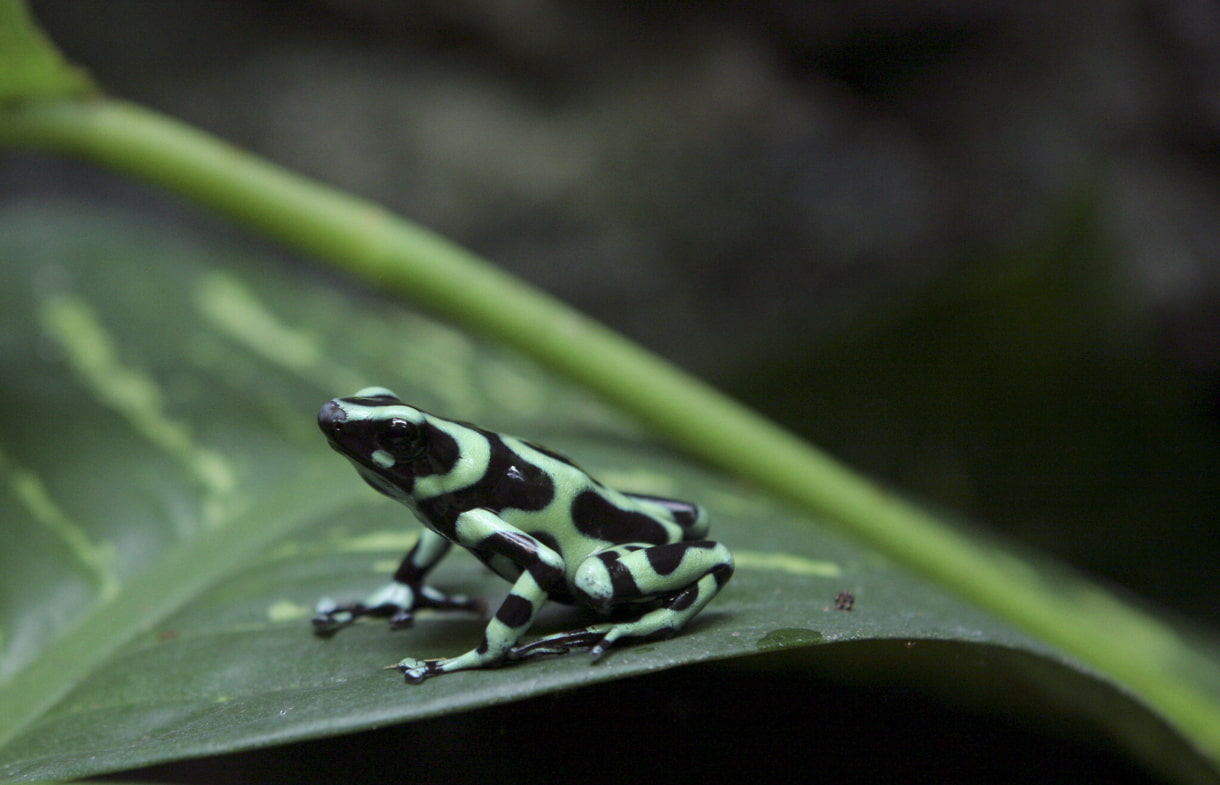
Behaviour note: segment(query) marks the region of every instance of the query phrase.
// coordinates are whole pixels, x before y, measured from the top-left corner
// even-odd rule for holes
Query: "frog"
[[[412,627],[417,609],[484,612],[482,599],[441,591],[428,582],[429,573],[456,544],[512,586],[488,622],[477,646],[457,656],[428,659],[405,657],[394,666],[411,685],[450,672],[499,667],[538,656],[563,654],[587,647],[595,663],[616,643],[660,640],[678,634],[720,591],[734,574],[733,556],[724,544],[708,539],[709,519],[700,505],[654,495],[623,492],[604,485],[563,454],[532,442],[432,414],[407,404],[387,388],[374,386],[323,404],[316,419],[330,446],[350,461],[362,479],[377,492],[406,506],[423,527],[388,583],[361,601],[338,603],[326,597],[317,602],[312,622],[316,634],[326,637],[366,616],[384,618],[393,630]],[[547,600],[590,609],[595,624],[522,642]]]

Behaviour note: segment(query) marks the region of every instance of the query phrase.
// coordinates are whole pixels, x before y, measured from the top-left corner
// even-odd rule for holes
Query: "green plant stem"
[[[456,321],[511,344],[599,392],[698,457],[783,496],[1021,628],[1077,658],[1129,690],[1178,727],[1209,759],[1220,763],[1220,696],[1204,692],[1200,682],[1220,683],[1216,662],[1197,653],[1166,624],[1120,603],[1084,581],[1049,583],[1017,558],[950,527],[878,487],[782,429],[618,335],[440,237],[400,219],[380,207],[313,182],[160,115],[123,102],[95,98],[32,103],[0,113],[0,144],[76,155],[138,177],[198,201],[247,226],[385,288],[407,296]]]

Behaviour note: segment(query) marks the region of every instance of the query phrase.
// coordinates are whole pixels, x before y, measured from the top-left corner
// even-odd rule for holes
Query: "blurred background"
[[[202,0],[33,0],[31,8],[52,39],[114,94],[159,109],[305,174],[371,199],[474,249],[794,428],[814,443],[921,501],[961,513],[1214,628],[1220,619],[1215,593],[1220,460],[1220,5],[1210,0],[1078,0],[1066,3],[977,0],[770,2],[275,0],[217,3]],[[257,241],[185,204],[107,173],[57,159],[22,154],[0,166],[2,199],[69,197],[125,202],[162,220],[265,249]]]

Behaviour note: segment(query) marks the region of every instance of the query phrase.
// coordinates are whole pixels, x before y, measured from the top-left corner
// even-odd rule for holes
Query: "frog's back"
[[[506,439],[521,458],[538,466],[552,481],[554,492],[554,502],[538,515],[520,514],[515,510],[505,510],[506,517],[527,532],[544,532],[564,544],[565,557],[587,554],[605,547],[628,543],[654,545],[699,539],[705,536],[708,529],[707,516],[700,506],[677,500],[622,492],[603,485],[563,455],[537,445]]]
[[[451,537],[451,525],[460,513],[474,509],[489,509],[517,528],[554,548],[570,565],[603,548],[625,544],[656,545],[704,538],[708,528],[706,515],[698,506],[677,500],[621,492],[604,486],[564,455],[546,447],[464,423],[426,415],[435,429],[452,437],[453,454],[441,462],[431,455],[427,471],[420,467],[414,490],[421,516],[444,536]]]

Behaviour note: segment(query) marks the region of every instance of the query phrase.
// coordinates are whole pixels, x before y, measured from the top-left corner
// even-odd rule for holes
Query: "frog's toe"
[[[594,662],[600,660],[617,639],[621,636],[621,627],[615,626],[608,630],[590,649],[590,655]]]
[[[623,624],[613,626],[591,647],[590,654],[594,662],[600,660],[611,646],[621,639],[640,640],[662,640],[672,637],[676,631],[668,626],[653,630],[652,625],[638,622]]]

